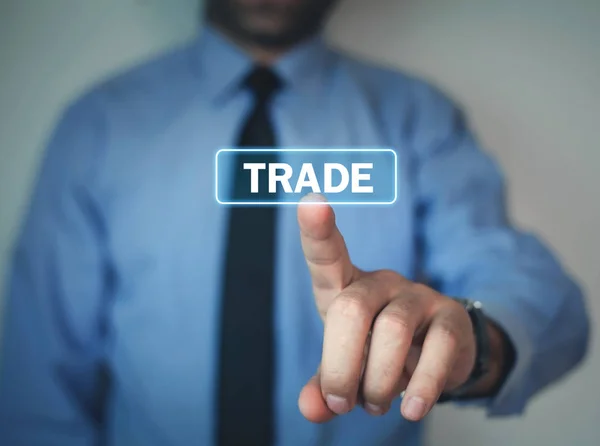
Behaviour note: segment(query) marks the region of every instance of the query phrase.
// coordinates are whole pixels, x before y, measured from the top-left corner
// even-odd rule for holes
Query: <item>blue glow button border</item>
[[[398,154],[392,149],[384,146],[376,148],[272,148],[221,148],[215,155],[215,198],[220,205],[242,206],[271,205],[296,205],[300,203],[301,198],[311,192],[309,187],[298,193],[294,192],[290,193],[280,194],[285,199],[266,201],[234,201],[221,192],[226,188],[231,187],[233,180],[232,172],[234,167],[233,156],[223,156],[232,153],[248,153],[275,152],[283,154],[278,162],[289,164],[295,173],[302,163],[309,162],[316,165],[326,162],[344,164],[349,165],[355,163],[378,159],[377,170],[372,173],[377,174],[377,178],[371,178],[382,188],[387,190],[385,194],[367,193],[356,194],[346,191],[339,193],[321,193],[331,205],[390,205],[396,202],[398,191]],[[387,153],[391,153],[394,157],[382,162],[388,157]],[[218,184],[220,180],[225,181],[225,185]]]

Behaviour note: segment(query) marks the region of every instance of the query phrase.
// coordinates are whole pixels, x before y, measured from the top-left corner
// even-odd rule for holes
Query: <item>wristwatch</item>
[[[471,320],[476,344],[476,354],[475,363],[471,373],[467,381],[457,388],[449,392],[443,393],[438,400],[438,403],[449,401],[455,401],[465,399],[476,383],[489,371],[490,367],[491,348],[489,335],[487,329],[487,320],[483,312],[481,302],[467,299],[455,298],[453,299],[463,305]]]

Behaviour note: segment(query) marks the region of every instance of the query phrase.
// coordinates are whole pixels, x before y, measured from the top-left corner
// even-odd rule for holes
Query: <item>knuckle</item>
[[[419,299],[417,295],[411,293],[399,298],[394,301],[393,306],[398,312],[404,315],[411,316],[409,315],[415,314],[417,308],[419,304]]]
[[[461,321],[468,321],[469,317],[467,312],[464,306],[460,303],[452,299],[448,298],[447,305],[447,313],[449,317],[451,316]]]
[[[372,276],[375,280],[380,281],[392,283],[401,283],[406,280],[399,274],[392,270],[385,269],[374,272]]]
[[[417,315],[418,298],[413,295],[408,295],[396,299],[381,312],[376,321],[377,326],[386,331],[391,331],[397,333],[401,336],[411,334],[415,327],[415,315]]]
[[[445,320],[440,321],[438,329],[439,336],[443,339],[444,343],[450,348],[454,348],[459,342],[461,337],[461,330],[455,322],[448,319],[443,319]]]
[[[451,337],[455,337],[459,334],[460,328],[459,330],[459,325],[454,317],[446,316],[441,319],[439,323],[439,329],[442,334]]]
[[[435,291],[423,284],[419,283],[412,283],[404,289],[401,294],[403,300],[407,302],[407,305],[411,304],[411,309],[415,309],[421,306],[429,306],[432,302],[432,297],[435,296]]]
[[[387,332],[393,332],[401,334],[399,335],[404,335],[411,331],[412,328],[409,315],[410,313],[406,312],[401,309],[390,309],[381,313],[379,317],[377,318],[376,323],[377,328]]]
[[[364,298],[363,293],[355,290],[347,290],[333,301],[331,305],[328,313],[332,313],[338,315],[349,318],[363,318],[369,315],[370,311],[369,307]]]
[[[425,295],[430,294],[435,291],[432,290],[432,289],[425,285],[421,283],[413,283],[411,287],[411,293],[416,296],[421,296]]]

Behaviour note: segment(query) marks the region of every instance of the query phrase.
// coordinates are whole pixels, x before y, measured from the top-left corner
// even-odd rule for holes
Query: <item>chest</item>
[[[233,145],[248,104],[234,102],[218,110],[200,105],[188,109],[162,127],[116,139],[107,158],[103,188],[109,254],[118,278],[118,286],[112,313],[112,322],[115,342],[111,360],[114,372],[128,393],[119,395],[125,408],[133,399],[141,403],[149,417],[158,419],[165,410],[176,410],[198,430],[210,427],[216,367],[218,326],[228,210],[215,200],[215,155],[220,148]],[[378,117],[357,99],[354,107],[344,103],[316,108],[309,114],[305,108],[292,106],[275,109],[273,122],[280,146],[304,147],[393,147],[398,153],[398,194],[395,204],[367,206],[340,205],[335,208],[337,224],[344,237],[354,264],[366,270],[389,268],[411,277],[415,262],[413,210],[410,175],[403,156],[403,141],[381,127]],[[276,253],[276,321],[278,336],[279,399],[282,413],[291,418],[281,424],[298,422],[295,399],[300,388],[319,362],[322,328],[313,301],[308,271],[303,257],[294,206],[280,206],[277,213]],[[156,382],[169,383],[157,387]],[[205,424],[197,426],[198,418]]]
[[[215,281],[222,256],[228,208],[219,204],[215,197],[216,154],[221,148],[234,147],[252,103],[241,95],[217,107],[200,99],[163,122],[155,122],[152,127],[133,132],[126,129],[115,135],[107,153],[102,194],[110,244],[109,249],[115,265],[123,278],[132,278],[146,270],[154,280],[174,280],[176,275],[193,276],[211,282]],[[273,129],[279,148],[356,148],[391,147],[397,154],[397,201],[391,205],[355,206],[340,206],[336,208],[337,221],[356,264],[367,269],[391,266],[410,276],[413,250],[413,213],[411,169],[406,143],[397,128],[386,125],[379,109],[364,93],[357,89],[343,94],[303,101],[290,98],[273,104],[270,112]],[[288,247],[280,256],[300,257],[295,209],[284,205],[278,212],[278,245]],[[233,174],[219,179],[219,184],[234,182]],[[160,275],[152,275],[157,269],[165,272]]]

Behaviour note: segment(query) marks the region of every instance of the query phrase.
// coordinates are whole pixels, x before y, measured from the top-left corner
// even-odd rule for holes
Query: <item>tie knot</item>
[[[283,85],[281,78],[270,68],[262,66],[257,66],[248,74],[244,82],[244,86],[250,90],[257,100],[265,102],[269,100]]]

